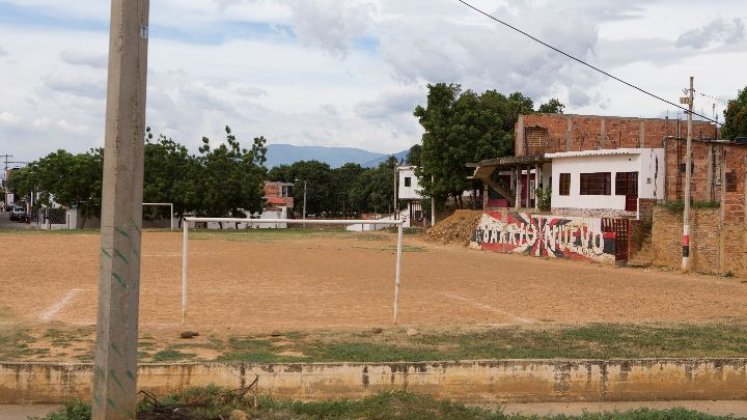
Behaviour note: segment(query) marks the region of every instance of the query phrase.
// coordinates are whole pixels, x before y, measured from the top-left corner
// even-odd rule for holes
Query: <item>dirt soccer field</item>
[[[747,320],[747,284],[741,279],[605,267],[586,263],[499,254],[427,242],[413,235],[405,235],[400,302],[400,325],[422,326],[568,324],[595,322],[658,322],[697,323]],[[253,231],[246,233],[194,233],[190,244],[188,328],[230,334],[288,329],[292,330],[385,327],[392,323],[392,312],[396,238],[394,234]],[[95,323],[100,239],[97,233],[30,233],[2,233],[5,245],[0,261],[2,292],[0,296],[0,324],[89,326]],[[181,232],[145,232],[142,245],[141,331],[184,330],[180,322],[181,288]]]

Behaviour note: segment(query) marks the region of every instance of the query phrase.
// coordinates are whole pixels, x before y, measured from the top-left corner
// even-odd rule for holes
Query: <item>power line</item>
[[[476,12],[485,16],[523,35],[538,43],[598,72],[642,93],[661,101],[669,105],[690,113],[688,109],[653,93],[641,88],[583,60],[563,51],[556,47],[492,15],[482,10],[463,0],[456,0]],[[719,122],[696,112],[691,113],[706,120],[719,124]]]

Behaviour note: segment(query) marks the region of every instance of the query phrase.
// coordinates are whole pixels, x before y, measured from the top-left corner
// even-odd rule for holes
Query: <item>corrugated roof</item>
[[[608,149],[590,150],[552,153],[545,154],[545,157],[551,159],[582,157],[604,156],[623,155],[636,155],[653,150],[652,148],[619,148],[617,149]]]

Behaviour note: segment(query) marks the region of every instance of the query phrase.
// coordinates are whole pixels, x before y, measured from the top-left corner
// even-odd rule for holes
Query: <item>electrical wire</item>
[[[600,73],[621,83],[642,93],[679,109],[689,112],[689,109],[682,106],[637,86],[618,77],[602,69],[572,55],[563,51],[556,47],[488,13],[476,7],[464,0],[456,0],[476,12],[485,16],[511,29],[552,50]],[[692,111],[692,114],[714,123],[722,124],[706,116]]]

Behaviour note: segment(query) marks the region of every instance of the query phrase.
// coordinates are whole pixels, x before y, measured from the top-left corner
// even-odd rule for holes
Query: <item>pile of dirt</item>
[[[482,210],[458,210],[447,218],[439,222],[426,232],[426,239],[433,241],[439,241],[446,244],[451,243],[458,243],[467,246],[478,224],[483,213]]]

